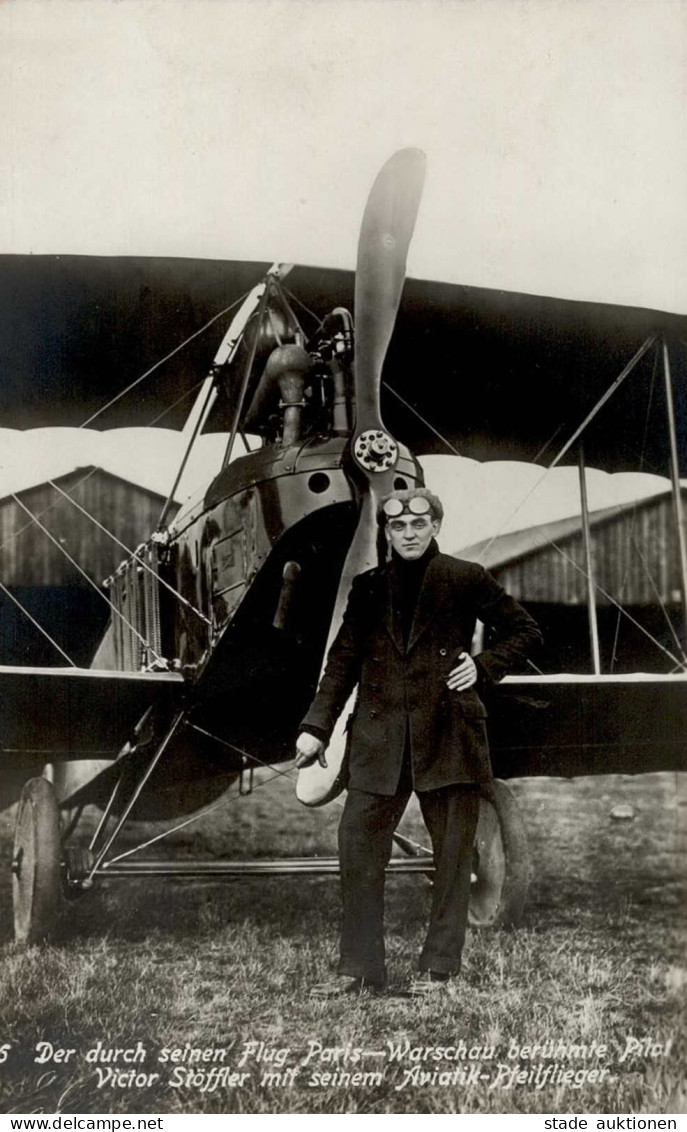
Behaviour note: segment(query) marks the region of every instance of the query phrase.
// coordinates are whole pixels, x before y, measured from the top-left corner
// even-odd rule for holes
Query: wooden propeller
[[[418,149],[404,149],[394,154],[378,174],[367,201],[359,237],[355,292],[355,376],[356,418],[351,443],[351,456],[360,503],[359,519],[341,574],[327,645],[327,651],[339,630],[354,577],[377,564],[377,508],[379,498],[393,489],[394,470],[398,459],[398,446],[383,425],[380,410],[380,393],[382,369],[396,319],[405,278],[407,254],[417,217],[426,169],[425,155]],[[322,805],[341,792],[340,772],[345,746],[345,725],[349,711],[344,709],[328,747],[326,769],[316,763],[299,771],[297,797],[307,805]]]

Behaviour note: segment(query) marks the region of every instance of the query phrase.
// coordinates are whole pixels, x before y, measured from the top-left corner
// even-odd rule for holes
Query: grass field
[[[687,974],[683,912],[685,779],[672,775],[513,782],[529,827],[535,873],[524,927],[517,931],[470,931],[461,979],[439,1003],[419,1003],[398,997],[326,1003],[308,998],[308,986],[327,977],[337,956],[338,886],[336,877],[252,879],[226,883],[115,881],[71,906],[54,945],[20,951],[12,944],[8,869],[2,891],[0,1046],[11,1045],[0,1071],[1,1112],[223,1112],[384,1113],[539,1112],[685,1112],[686,1033],[683,1015]],[[246,799],[229,798],[226,807],[172,838],[165,852],[237,856],[334,852],[338,809],[307,811],[294,800],[291,783],[281,778]],[[395,877],[388,883],[387,934],[391,983],[400,989],[409,977],[420,947],[430,888],[422,877]],[[99,1083],[113,1063],[95,1063],[86,1056],[101,1041],[102,1048],[145,1049],[145,1060],[113,1066],[125,1072],[121,1084]],[[220,1050],[214,1089],[210,1062],[160,1062],[163,1049]],[[388,1049],[453,1047],[423,1061],[390,1059]],[[75,1050],[67,1062],[35,1062],[38,1042]],[[565,1051],[509,1055],[516,1045],[567,1042]],[[4,860],[10,856],[11,813],[0,825]],[[609,812],[620,803],[634,807],[633,820],[613,821]],[[421,822],[412,808],[401,827],[411,835],[421,835]],[[566,1069],[597,1072],[576,1083],[559,1079]],[[644,1043],[621,1061],[628,1037]],[[246,1042],[254,1056],[240,1064]]]

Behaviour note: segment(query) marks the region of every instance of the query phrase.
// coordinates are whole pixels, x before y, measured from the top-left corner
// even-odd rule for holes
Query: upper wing
[[[435,430],[463,457],[534,461],[549,464],[651,334],[669,335],[682,475],[687,473],[687,316],[605,303],[573,301],[437,282],[408,279],[384,369],[381,413],[391,433],[416,453],[449,451]],[[118,400],[89,427],[105,428],[156,423],[169,428],[183,427],[191,401],[185,397],[206,372],[231,313],[172,357],[169,352],[262,279],[269,264],[141,258],[0,256],[7,291],[0,315],[0,336],[13,360],[0,390],[0,417],[4,427],[79,425],[162,358],[168,359],[131,395]],[[610,400],[586,438],[586,464],[608,470],[665,471],[668,442],[660,357],[652,346]],[[329,310],[353,301],[353,272],[298,266],[289,277],[289,290],[318,317],[303,319],[308,334]],[[217,408],[207,429],[227,429],[226,415]],[[60,343],[47,366],[43,355],[46,340]]]

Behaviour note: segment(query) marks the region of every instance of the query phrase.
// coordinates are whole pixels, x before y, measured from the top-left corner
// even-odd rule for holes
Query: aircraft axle
[[[101,878],[114,877],[121,878],[129,876],[184,877],[220,877],[264,875],[288,875],[305,874],[314,875],[335,874],[339,872],[339,862],[337,857],[306,857],[295,858],[244,860],[177,861],[161,859],[121,860],[109,866],[106,862],[96,870],[94,875]],[[387,873],[426,873],[433,870],[433,859],[430,855],[422,858],[393,858],[387,867]]]

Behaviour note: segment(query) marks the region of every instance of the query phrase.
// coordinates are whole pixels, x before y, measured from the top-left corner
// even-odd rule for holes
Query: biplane
[[[389,160],[373,185],[363,216],[354,285],[349,274],[273,264],[261,270],[234,313],[202,384],[184,368],[177,372],[173,401],[177,420],[191,391],[201,385],[183,425],[187,449],[156,528],[144,544],[128,552],[106,586],[111,621],[89,667],[0,668],[2,803],[18,802],[12,869],[15,936],[25,943],[48,937],[65,899],[83,894],[103,879],[147,876],[208,877],[336,872],[335,858],[245,861],[160,859],[121,848],[121,831],[130,820],[172,821],[203,809],[235,783],[248,792],[255,769],[288,762],[355,575],[379,561],[376,503],[384,492],[424,482],[418,456],[443,449],[473,457],[535,460],[550,468],[572,458],[579,464],[584,535],[588,539],[584,462],[612,469],[629,466],[638,454],[629,421],[641,421],[643,468],[672,472],[683,594],[687,593],[687,561],[679,484],[681,455],[687,451],[687,397],[674,391],[684,388],[684,319],[675,315],[416,283],[404,287],[406,258],[420,202],[426,162],[418,150],[401,150]],[[521,914],[529,873],[525,832],[504,779],[532,775],[562,776],[685,768],[687,661],[680,636],[666,653],[666,674],[602,674],[594,641],[594,579],[590,557],[587,570],[593,671],[588,675],[524,673],[498,685],[488,706],[496,790],[483,800],[475,847],[471,917],[473,924],[516,923]],[[172,516],[172,502],[190,451],[207,430],[227,433],[223,461],[203,493]],[[300,772],[297,793],[306,806],[324,804],[337,794],[346,712],[332,741],[327,771],[316,765]],[[431,853],[398,834],[402,856],[391,858],[390,871],[432,873]],[[86,805],[98,806],[101,816],[84,843],[80,822]]]

